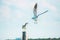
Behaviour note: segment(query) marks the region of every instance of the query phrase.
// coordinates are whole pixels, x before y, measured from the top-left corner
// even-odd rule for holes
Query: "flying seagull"
[[[37,21],[37,3],[36,3],[33,9],[35,9],[33,11],[34,15],[35,16],[31,18],[36,21]]]
[[[33,11],[34,16],[32,18],[36,23],[37,21],[38,16],[39,16],[49,11],[47,10],[42,13],[37,15],[37,2],[34,6]]]

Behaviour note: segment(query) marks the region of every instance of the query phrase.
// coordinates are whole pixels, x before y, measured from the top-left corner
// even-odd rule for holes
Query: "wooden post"
[[[26,40],[26,27],[27,23],[24,23],[26,24],[22,26],[22,40]]]

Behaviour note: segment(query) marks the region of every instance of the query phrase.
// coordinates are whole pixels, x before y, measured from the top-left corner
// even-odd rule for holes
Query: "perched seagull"
[[[25,29],[27,24],[29,23],[25,23],[22,27],[22,29]]]
[[[34,6],[34,7],[33,11],[34,15],[32,18],[36,23],[37,21],[38,16],[39,16],[49,11],[47,9],[46,11],[42,13],[37,15],[37,2]]]

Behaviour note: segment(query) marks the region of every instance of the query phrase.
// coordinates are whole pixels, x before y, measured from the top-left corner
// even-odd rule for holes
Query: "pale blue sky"
[[[24,23],[29,22],[29,24],[27,26],[27,32],[28,38],[50,38],[48,37],[53,38],[55,37],[56,38],[60,37],[60,30],[59,32],[60,28],[60,0],[0,0],[0,40],[6,39],[9,38],[13,38],[22,37],[22,25],[24,25]],[[36,2],[38,3],[38,14],[39,14],[44,11],[47,10],[49,11],[43,15],[39,16],[38,20],[38,24],[34,24],[34,21],[31,19],[33,15],[33,7]]]

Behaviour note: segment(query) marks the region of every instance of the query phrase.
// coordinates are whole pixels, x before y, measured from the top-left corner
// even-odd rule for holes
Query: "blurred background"
[[[27,31],[28,38],[34,38],[32,39],[37,38],[59,38],[60,36],[60,0],[0,0],[0,40],[9,39],[10,39],[22,38],[22,25],[24,25],[27,21],[28,23],[29,24],[25,27],[27,27],[26,31]],[[39,14],[47,10],[48,10],[48,12],[38,17],[38,23],[36,24],[34,24],[34,20],[30,19],[33,17],[33,8],[35,4],[36,2],[38,4],[37,8],[38,6],[37,13],[38,14]]]

